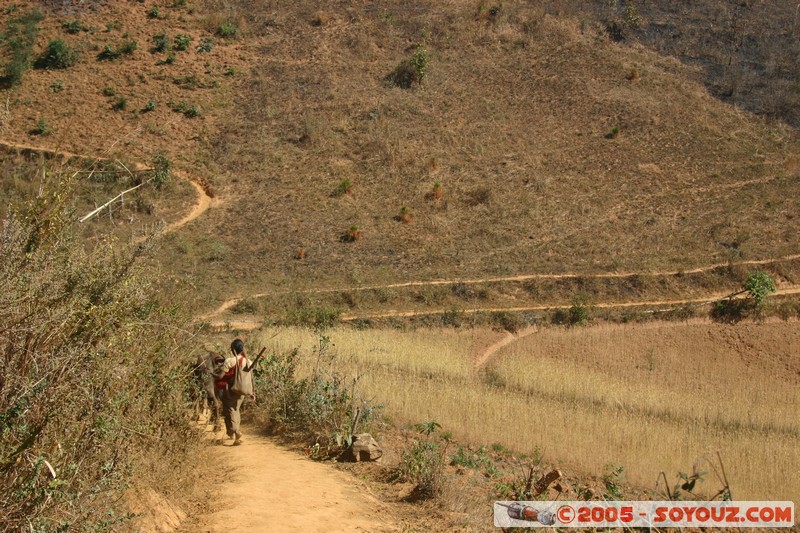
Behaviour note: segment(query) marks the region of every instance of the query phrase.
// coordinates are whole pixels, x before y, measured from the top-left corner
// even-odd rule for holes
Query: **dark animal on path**
[[[224,356],[211,352],[209,352],[204,355],[199,355],[196,360],[193,366],[194,390],[196,394],[194,405],[194,409],[196,420],[200,420],[200,415],[204,416],[206,425],[213,424],[213,428],[215,432],[219,430],[220,426],[220,417],[221,402],[215,393],[215,381],[213,375],[218,368],[224,361]]]

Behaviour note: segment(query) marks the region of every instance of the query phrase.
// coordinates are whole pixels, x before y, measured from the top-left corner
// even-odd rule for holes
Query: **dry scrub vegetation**
[[[0,232],[0,344],[4,358],[0,370],[0,487],[0,522],[5,531],[122,531],[130,526],[129,489],[151,486],[170,493],[188,479],[185,459],[199,441],[186,415],[186,338],[175,303],[161,302],[157,289],[158,275],[140,266],[152,243],[126,247],[108,238],[87,252],[71,217],[69,180],[54,178],[61,183],[57,189],[46,188],[30,202],[5,215]]]
[[[608,464],[624,465],[630,483],[652,489],[661,469],[673,480],[678,471],[686,471],[697,458],[720,450],[736,499],[797,499],[800,489],[796,477],[800,428],[796,414],[800,406],[797,383],[799,338],[794,323],[747,324],[734,327],[697,322],[691,323],[542,329],[502,350],[485,368],[475,370],[472,356],[486,330],[419,330],[412,332],[340,329],[329,332],[336,365],[360,376],[359,394],[385,404],[385,412],[397,422],[437,421],[457,438],[477,446],[495,443],[524,454],[539,449],[548,461],[591,475],[600,475]],[[300,373],[311,371],[314,335],[302,329],[266,330],[258,340],[278,354],[300,346]]]

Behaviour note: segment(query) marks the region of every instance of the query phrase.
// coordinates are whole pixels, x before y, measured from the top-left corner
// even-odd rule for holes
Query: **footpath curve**
[[[188,213],[179,220],[169,224],[163,229],[162,233],[168,233],[176,230],[194,220],[203,214],[214,204],[219,202],[205,182],[182,171],[171,170],[172,174],[178,178],[188,182],[195,190],[197,194],[197,200]],[[88,156],[65,151],[0,140],[0,149],[19,151],[24,153],[39,154],[54,158],[61,158],[65,160],[76,159],[88,161],[93,163],[101,161],[108,162],[114,162],[113,158],[102,156]],[[134,170],[139,171],[152,170],[147,165],[137,162],[134,165]]]

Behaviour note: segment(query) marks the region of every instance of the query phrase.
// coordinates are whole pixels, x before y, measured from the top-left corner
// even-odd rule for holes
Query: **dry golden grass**
[[[800,467],[800,418],[800,388],[798,384],[800,338],[795,323],[747,324],[734,327],[696,322],[691,324],[650,324],[624,327],[610,326],[571,329],[545,328],[505,348],[480,372],[473,368],[473,349],[488,332],[445,330],[394,331],[337,329],[330,332],[336,364],[363,376],[360,386],[366,395],[386,404],[387,415],[404,422],[437,421],[459,438],[476,445],[497,442],[515,451],[529,453],[535,448],[543,449],[546,459],[586,474],[601,474],[607,464],[624,465],[629,482],[651,489],[661,469],[673,480],[678,471],[688,471],[697,458],[720,450],[737,499],[793,499],[800,497],[800,483],[795,474]],[[280,352],[299,345],[307,356],[316,342],[313,334],[296,328],[263,333],[269,348]],[[305,370],[310,371],[311,355]]]

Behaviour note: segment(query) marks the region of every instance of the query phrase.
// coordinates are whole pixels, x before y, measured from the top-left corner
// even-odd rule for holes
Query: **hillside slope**
[[[513,0],[496,6],[423,0],[381,3],[332,1],[283,3],[238,1],[231,3],[108,3],[92,7],[76,6],[47,12],[34,50],[39,54],[49,40],[60,36],[80,51],[78,64],[66,70],[29,70],[19,87],[7,89],[4,135],[36,144],[98,154],[118,152],[144,162],[161,150],[179,167],[207,180],[221,203],[168,238],[159,260],[168,267],[174,283],[194,286],[199,305],[209,308],[232,296],[297,287],[338,286],[544,273],[679,270],[722,262],[775,257],[797,254],[799,146],[795,129],[754,116],[711,96],[699,80],[699,71],[632,41],[614,42],[604,25],[571,10]],[[426,49],[425,80],[408,88],[398,87],[388,78],[396,67]],[[138,49],[112,62],[99,59],[106,46],[119,47],[131,40]],[[160,35],[171,43],[181,34],[192,40],[187,51],[156,51]],[[33,135],[40,118],[53,130],[49,136]],[[346,243],[351,227],[361,238]],[[87,29],[66,32],[75,21]],[[126,109],[115,109],[124,96]],[[184,189],[180,204],[190,201]]]
[[[237,85],[238,103],[214,145],[213,160],[226,175],[219,188],[233,203],[205,219],[202,227],[241,262],[208,262],[199,276],[230,286],[235,279],[237,294],[276,286],[337,284],[546,272],[685,268],[732,259],[770,257],[796,252],[798,168],[796,132],[744,113],[711,97],[685,66],[641,47],[610,42],[604,29],[545,14],[522,3],[507,3],[495,19],[477,13],[473,6],[422,1],[371,7],[329,1],[321,12],[309,3],[276,9],[269,4],[252,6],[247,46],[257,60],[246,82]],[[385,77],[414,51],[420,42],[431,52],[427,75],[421,86],[405,89],[387,84]],[[190,246],[202,253],[210,244],[200,236],[187,236],[175,246]],[[359,242],[343,242],[342,237],[353,224],[362,232]],[[402,206],[412,215],[410,225],[397,221]],[[445,193],[439,201],[430,198],[435,181]],[[345,179],[352,185],[351,193],[334,194]]]

